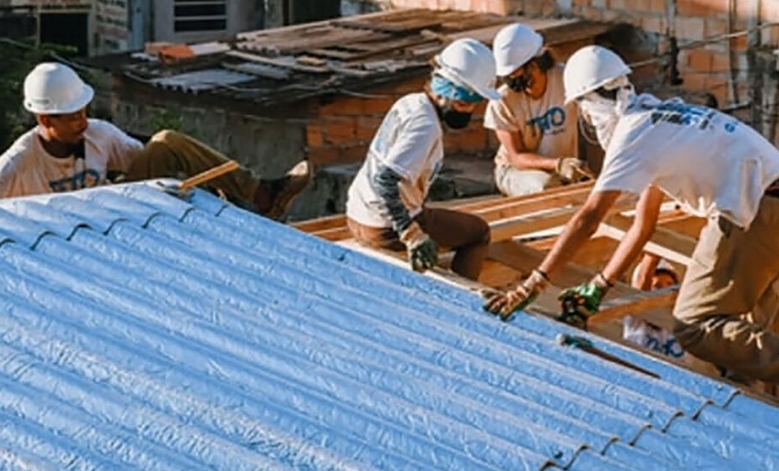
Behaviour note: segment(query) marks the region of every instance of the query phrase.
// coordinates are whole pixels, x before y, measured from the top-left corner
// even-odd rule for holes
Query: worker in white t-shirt
[[[493,51],[496,62],[497,74],[504,84],[499,89],[501,99],[489,102],[484,119],[484,127],[494,130],[500,144],[495,160],[495,179],[497,188],[506,196],[516,196],[538,192],[561,184],[579,181],[583,178],[583,162],[577,158],[578,146],[577,110],[574,103],[565,104],[562,65],[556,63],[550,52],[543,47],[543,37],[527,25],[513,24],[500,29],[493,42]]]
[[[444,154],[442,125],[456,130],[466,127],[477,105],[485,100],[499,98],[494,88],[495,66],[490,49],[474,39],[459,39],[447,46],[435,59],[434,70],[424,92],[409,94],[399,99],[387,113],[369,148],[368,154],[349,190],[346,208],[349,228],[357,241],[370,247],[397,250],[406,248],[411,266],[418,271],[432,268],[437,260],[438,244],[454,249],[453,271],[472,280],[477,278],[487,251],[490,233],[488,224],[477,216],[444,209],[426,208],[424,204],[429,188],[442,167]]]
[[[637,317],[628,315],[623,320],[623,338],[640,345],[650,350],[681,361],[685,359],[685,353],[672,332]],[[635,268],[631,277],[631,286],[637,289],[651,291],[670,287],[679,284],[678,276],[672,265],[664,259],[652,254],[645,254],[640,262]]]
[[[180,178],[194,175],[227,162],[226,156],[185,135],[172,131],[159,131],[146,146],[106,121],[88,118],[86,108],[94,96],[93,90],[68,66],[58,63],[41,63],[30,72],[24,82],[24,107],[35,115],[38,125],[20,137],[0,157],[0,198],[69,191],[110,183],[119,176],[129,181],[168,177]],[[248,170],[241,168],[213,180],[210,184],[265,216],[275,219],[279,218],[291,202],[306,186],[312,177],[309,163],[304,161],[298,164],[284,177],[273,180],[258,179]]]
[[[734,118],[708,107],[689,105],[678,99],[662,101],[650,95],[636,95],[628,79],[630,70],[616,54],[602,47],[588,46],[576,52],[569,60],[564,75],[567,101],[577,101],[582,117],[593,127],[606,153],[603,168],[588,199],[568,224],[541,265],[516,290],[488,295],[485,308],[508,319],[514,311],[527,306],[591,236],[619,196],[625,193],[639,195],[634,222],[605,268],[591,282],[562,292],[563,314],[560,320],[582,326],[599,308],[602,297],[641,252],[654,229],[665,194],[673,198],[689,212],[708,218],[687,270],[674,309],[676,338],[686,351],[739,377],[779,382],[779,335],[770,330],[759,313],[776,311],[755,309],[767,300],[777,303],[772,285],[779,277],[779,184],[779,151],[757,132]]]

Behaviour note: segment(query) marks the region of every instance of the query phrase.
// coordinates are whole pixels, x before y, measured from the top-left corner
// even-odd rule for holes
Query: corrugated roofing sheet
[[[449,41],[462,37],[473,37],[489,44],[500,28],[511,22],[523,22],[539,30],[548,46],[588,39],[612,29],[612,25],[576,19],[509,17],[468,11],[409,9],[390,11],[264,30],[243,32],[228,40],[189,45],[160,43],[148,44],[145,52],[111,55],[85,59],[84,64],[112,70],[130,86],[150,86],[187,93],[205,93],[227,99],[267,106],[291,103],[317,96],[349,93],[428,74],[431,60]],[[230,81],[233,70],[245,75],[240,80]],[[206,79],[191,76],[206,71],[212,76]]]
[[[52,196],[0,201],[0,469],[17,470],[489,470],[568,470],[779,469],[779,410],[740,394],[733,388],[590,336],[597,346],[658,375],[659,379],[554,341],[560,334],[583,334],[546,319],[521,315],[508,325],[482,313],[479,296],[384,263],[251,214],[199,191],[187,203],[141,183]]]

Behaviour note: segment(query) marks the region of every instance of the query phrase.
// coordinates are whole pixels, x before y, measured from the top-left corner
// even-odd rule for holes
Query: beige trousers
[[[127,172],[126,179],[130,181],[137,181],[156,178],[186,178],[205,171],[229,161],[224,155],[202,143],[190,137],[175,131],[164,130],[155,134],[147,144],[141,154],[135,158]],[[208,184],[223,191],[230,197],[252,205],[260,182],[248,169],[240,168],[215,179]]]
[[[498,189],[504,196],[521,196],[540,192],[546,189],[561,186],[562,182],[557,174],[536,169],[528,170],[520,170],[507,165],[497,165],[494,171],[495,182]]]
[[[779,382],[779,336],[770,329],[779,305],[779,296],[772,287],[779,278],[779,198],[764,196],[756,216],[748,230],[743,230],[722,217],[710,219],[704,228],[683,281],[674,311],[676,322],[674,332],[678,340],[687,351],[699,358],[725,368],[739,376],[771,382]]]

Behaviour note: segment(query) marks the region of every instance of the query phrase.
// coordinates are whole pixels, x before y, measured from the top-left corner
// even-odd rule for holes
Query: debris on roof
[[[254,79],[236,85],[222,80],[220,76],[214,76],[208,92],[217,96],[268,105],[295,101],[314,96],[366,89],[376,85],[427,73],[430,59],[450,41],[467,36],[489,43],[500,28],[509,22],[522,21],[538,29],[550,45],[590,38],[610,30],[611,25],[575,19],[535,19],[470,12],[414,9],[398,10],[265,30],[242,33],[229,40],[195,44],[149,43],[144,52],[99,57],[86,60],[90,65],[105,68],[134,81],[158,87],[165,79],[186,83],[194,71],[220,69],[250,74]],[[184,92],[200,92],[203,88],[184,86],[177,89]]]
[[[189,203],[166,194],[146,183],[0,201],[0,304],[0,425],[0,467],[5,469],[218,470],[529,470],[778,469],[779,410],[723,384],[536,315],[518,316],[507,325],[481,312],[479,295],[402,269],[239,209],[197,189]],[[588,340],[596,350],[621,358],[621,364],[560,339]]]

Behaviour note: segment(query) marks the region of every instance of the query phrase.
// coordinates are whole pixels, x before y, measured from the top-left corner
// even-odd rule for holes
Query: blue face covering
[[[430,90],[434,93],[445,98],[470,103],[478,103],[483,101],[484,99],[481,95],[470,89],[456,84],[445,78],[438,75],[433,75],[430,82]]]

